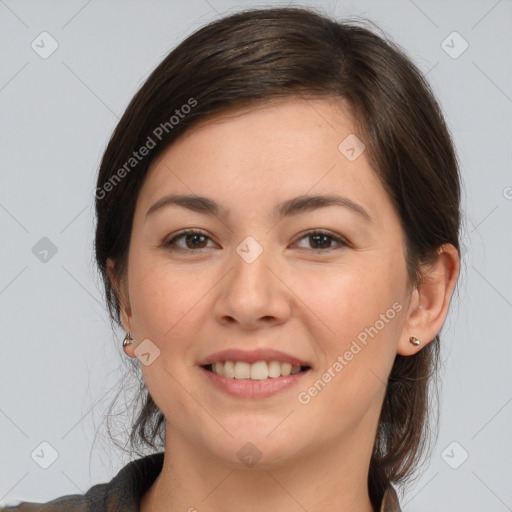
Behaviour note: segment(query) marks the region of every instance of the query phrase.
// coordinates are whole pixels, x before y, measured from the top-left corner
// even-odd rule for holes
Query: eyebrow
[[[278,204],[273,208],[272,213],[276,220],[280,220],[286,217],[292,216],[309,212],[315,209],[332,206],[338,206],[346,208],[357,214],[369,222],[373,222],[372,218],[364,207],[353,201],[348,198],[337,195],[327,194],[329,195],[306,195],[300,196],[290,199]],[[226,218],[229,216],[230,211],[209,198],[203,196],[191,195],[181,195],[172,194],[163,197],[151,206],[146,213],[146,218],[151,214],[165,207],[174,206],[179,206],[195,212]]]

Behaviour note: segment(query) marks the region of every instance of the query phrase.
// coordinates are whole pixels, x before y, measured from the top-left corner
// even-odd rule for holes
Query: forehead
[[[144,212],[165,193],[195,194],[209,197],[214,196],[217,202],[228,205],[243,197],[246,201],[238,207],[249,209],[309,193],[342,193],[355,201],[367,202],[369,197],[373,206],[386,201],[386,194],[363,152],[355,159],[347,157],[345,141],[360,143],[357,151],[364,147],[360,135],[356,135],[355,123],[347,104],[339,100],[294,98],[228,111],[203,121],[183,134],[152,163],[139,197]]]

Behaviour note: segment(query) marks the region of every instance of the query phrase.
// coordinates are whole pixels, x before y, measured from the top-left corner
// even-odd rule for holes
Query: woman
[[[102,160],[96,192],[96,255],[112,319],[127,331],[123,345],[126,355],[139,360],[145,384],[145,404],[132,428],[131,443],[149,446],[158,453],[131,461],[110,483],[95,485],[84,495],[64,496],[46,504],[22,504],[6,510],[177,511],[400,511],[395,486],[405,483],[416,467],[428,439],[429,382],[436,369],[440,334],[459,273],[460,183],[454,149],[439,108],[424,78],[397,47],[365,28],[332,20],[305,9],[280,8],[240,12],[216,21],[192,34],[164,59],[134,97],[115,130]]]

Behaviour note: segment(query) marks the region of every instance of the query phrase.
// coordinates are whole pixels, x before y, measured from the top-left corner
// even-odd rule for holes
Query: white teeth
[[[295,375],[301,371],[301,365],[292,366],[292,364],[287,362],[282,363],[276,360],[268,361],[259,361],[252,364],[241,361],[219,361],[211,365],[213,373],[229,378],[259,380],[265,380],[269,378],[276,378],[283,376]]]
[[[250,378],[251,372],[251,366],[249,363],[245,362],[237,361],[234,366],[234,378],[237,379],[246,379]]]
[[[255,363],[251,365],[250,378],[253,380],[263,380],[267,379],[269,375],[267,363],[265,361],[261,361]]]
[[[220,363],[221,367],[221,371],[215,371],[215,373],[217,373],[226,377],[230,378],[234,378],[235,376],[235,365],[233,361],[226,361],[224,364],[223,373],[222,370],[222,362]]]
[[[279,361],[271,361],[268,365],[268,376],[272,378],[276,378],[281,376],[281,365]]]
[[[281,375],[284,376],[289,376],[291,373],[292,365],[289,363],[282,363],[281,366]]]

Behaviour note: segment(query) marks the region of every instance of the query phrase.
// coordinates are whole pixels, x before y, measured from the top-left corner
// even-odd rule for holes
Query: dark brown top
[[[139,512],[140,499],[156,479],[163,467],[164,453],[160,452],[134,460],[124,466],[110,482],[93,485],[84,495],[66,495],[45,503],[22,502],[15,506],[10,506],[0,509],[0,512]],[[391,486],[386,490],[379,512],[401,512],[395,491]]]

